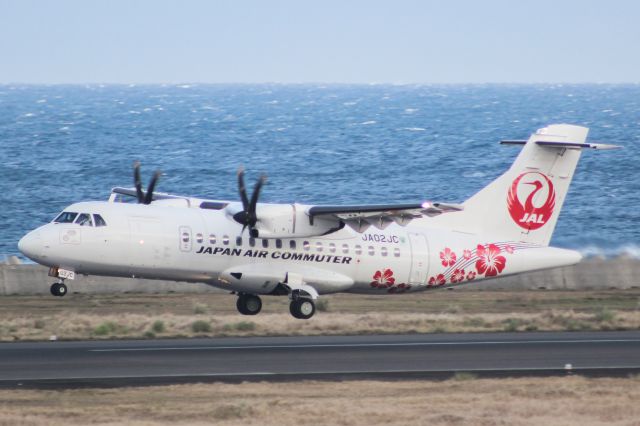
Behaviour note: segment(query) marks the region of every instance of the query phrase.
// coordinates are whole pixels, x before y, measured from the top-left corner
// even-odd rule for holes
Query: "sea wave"
[[[582,247],[575,249],[578,251],[586,258],[600,258],[609,259],[622,257],[634,259],[640,259],[640,245],[630,244],[626,244],[618,247],[602,247],[591,245]]]

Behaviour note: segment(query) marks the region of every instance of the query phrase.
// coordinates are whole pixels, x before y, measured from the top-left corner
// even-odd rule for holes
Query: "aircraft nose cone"
[[[42,240],[39,231],[32,231],[19,240],[18,244],[18,248],[20,251],[22,253],[33,260],[37,259],[41,253],[43,248]]]

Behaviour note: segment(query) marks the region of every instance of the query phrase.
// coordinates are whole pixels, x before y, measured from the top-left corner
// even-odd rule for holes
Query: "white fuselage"
[[[84,202],[69,206],[65,211],[79,213],[100,214],[107,226],[81,226],[75,223],[49,223],[31,232],[20,241],[20,250],[38,263],[90,275],[133,277],[203,283],[231,291],[258,294],[276,294],[278,285],[294,274],[321,294],[340,292],[379,294],[403,293],[468,283],[533,270],[574,264],[580,260],[580,255],[573,251],[514,241],[494,241],[485,236],[453,231],[430,225],[430,218],[415,219],[405,227],[394,223],[381,230],[372,227],[361,233],[346,227],[321,237],[252,239],[224,210],[211,210],[158,202],[150,205],[109,202]]]

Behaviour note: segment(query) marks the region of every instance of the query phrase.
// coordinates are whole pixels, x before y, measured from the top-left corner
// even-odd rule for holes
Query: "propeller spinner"
[[[261,189],[267,179],[266,175],[261,175],[255,185],[251,198],[248,198],[244,181],[244,170],[242,166],[237,171],[239,191],[243,207],[243,211],[236,213],[233,217],[235,221],[243,225],[243,230],[248,227],[249,229],[250,236],[255,238],[258,237],[258,231],[255,227],[258,219],[257,217],[256,210],[257,203]]]
[[[136,161],[133,166],[134,170],[134,180],[136,192],[137,199],[139,204],[143,204],[147,205],[151,203],[153,199],[153,192],[157,183],[162,171],[156,170],[153,175],[145,193],[142,188],[142,184],[140,174],[140,162]]]

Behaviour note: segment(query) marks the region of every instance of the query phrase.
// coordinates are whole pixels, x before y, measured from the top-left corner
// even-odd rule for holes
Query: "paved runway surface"
[[[571,364],[572,370],[581,374],[622,375],[640,371],[640,331],[626,332],[514,333],[345,336],[273,337],[125,341],[42,342],[34,343],[0,343],[0,387],[14,387],[115,386],[214,381],[379,378],[391,379],[425,377],[446,377],[458,371],[473,372],[483,375],[534,375],[563,374],[567,364]]]

